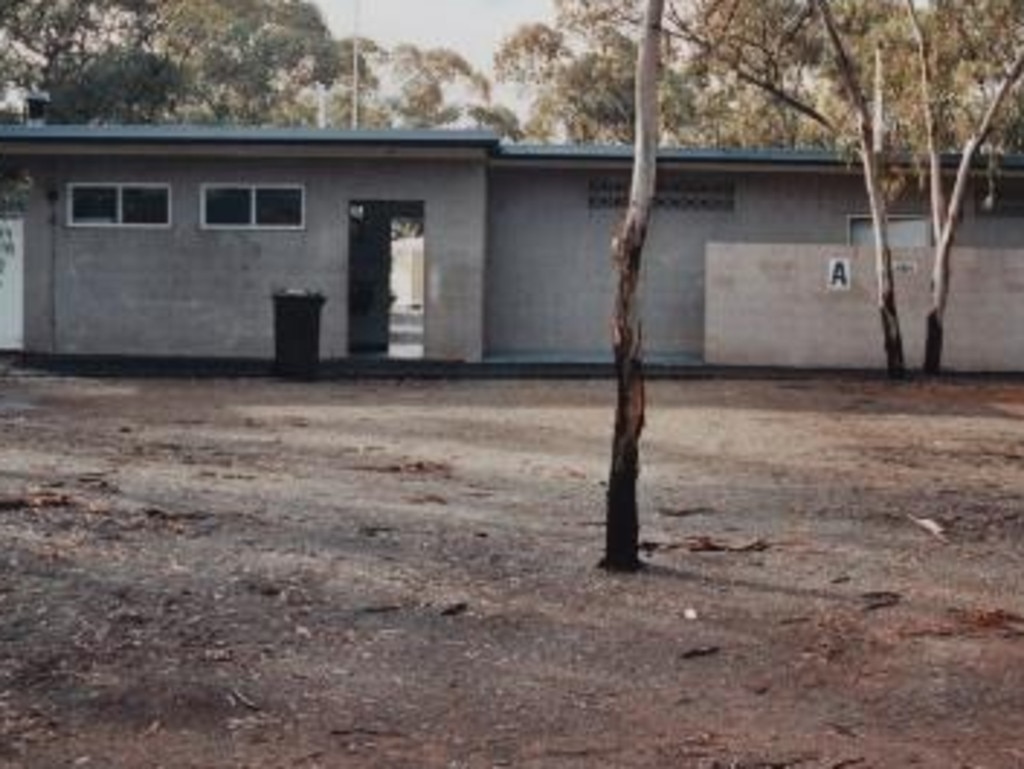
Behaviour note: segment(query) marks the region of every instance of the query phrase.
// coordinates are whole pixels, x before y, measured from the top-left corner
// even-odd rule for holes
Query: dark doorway
[[[423,358],[425,313],[424,290],[425,262],[424,203],[420,201],[353,201],[349,207],[349,353],[400,358]]]

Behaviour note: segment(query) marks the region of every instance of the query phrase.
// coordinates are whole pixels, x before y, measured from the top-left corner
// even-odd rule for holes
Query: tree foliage
[[[353,39],[335,40],[316,5],[307,0],[0,0],[0,80],[49,91],[52,98],[51,120],[58,122],[179,122],[286,125],[315,123],[318,111],[316,84],[331,86],[328,113],[332,124],[346,127],[352,123],[353,61],[358,58],[359,125],[363,127],[404,127],[485,126],[511,137],[521,136],[516,113],[491,101],[491,83],[454,50],[400,45],[389,51],[371,40],[360,39],[357,57]]]
[[[404,43],[391,51],[390,64],[391,76],[396,80],[397,94],[389,103],[399,125],[412,128],[453,125],[457,123],[468,108],[463,102],[490,102],[490,83],[459,54],[447,48],[424,49]]]
[[[184,120],[201,122],[264,123],[285,124],[299,122],[300,95],[318,82],[331,82],[340,70],[339,49],[316,6],[309,2],[272,0],[163,0],[161,16],[161,28],[156,47],[184,73],[185,87],[176,106],[176,114]]]
[[[535,141],[559,140],[582,143],[632,141],[635,107],[634,70],[637,53],[635,26],[638,18],[631,8],[623,8],[623,3],[556,0],[557,13],[555,26],[537,23],[523,25],[506,38],[495,55],[495,73],[499,81],[518,86],[530,103],[530,113],[524,128],[525,135]],[[692,95],[683,71],[670,59],[663,68],[660,82],[662,131],[670,133],[669,139],[681,139],[692,122]]]
[[[47,2],[21,0],[7,3],[0,17],[0,62],[7,81],[49,90],[54,98],[53,119],[65,121],[98,120],[153,120],[163,117],[181,83],[181,77],[173,62],[155,50],[153,44],[158,22],[159,4],[154,0],[54,0]]]

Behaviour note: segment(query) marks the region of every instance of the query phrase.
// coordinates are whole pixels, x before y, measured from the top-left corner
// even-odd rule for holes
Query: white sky
[[[490,75],[493,54],[502,39],[513,32],[521,24],[536,21],[550,21],[553,15],[553,0],[315,0],[322,10],[335,35],[344,38],[351,34],[356,3],[360,5],[360,35],[374,39],[387,47],[402,42],[409,42],[422,47],[449,47],[459,52],[476,67]]]

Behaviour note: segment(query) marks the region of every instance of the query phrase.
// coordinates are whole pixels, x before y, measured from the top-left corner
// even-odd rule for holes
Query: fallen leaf
[[[366,471],[372,472],[392,474],[431,475],[436,475],[447,478],[452,476],[452,467],[449,463],[419,460],[409,462],[361,468]]]
[[[408,500],[409,504],[424,505],[432,504],[437,505],[447,505],[448,501],[442,496],[434,494],[426,494],[409,498]]]
[[[864,603],[864,611],[872,611],[895,606],[902,600],[902,596],[898,593],[887,591],[875,591],[863,593],[860,597]]]
[[[987,610],[983,609],[968,609],[964,610],[954,609],[949,612],[959,623],[969,629],[982,630],[1009,630],[1018,631],[1024,629],[1024,616],[1019,615],[1002,609]]]
[[[441,611],[441,616],[450,617],[461,615],[468,610],[468,603],[464,602],[458,602],[448,606]]]
[[[719,646],[708,645],[695,647],[684,652],[680,655],[680,659],[687,660],[710,656],[718,654],[721,650]]]
[[[74,506],[77,502],[69,494],[53,492],[33,492],[24,495],[11,497],[0,497],[0,510],[37,509]]]
[[[716,512],[713,508],[700,506],[696,507],[691,507],[675,508],[663,507],[658,510],[660,516],[673,518],[684,518],[696,516],[713,514]]]
[[[760,538],[744,543],[736,544],[714,539],[706,535],[689,537],[685,543],[685,547],[691,552],[726,552],[733,553],[762,552],[768,550],[770,546],[768,542]]]
[[[920,518],[908,513],[907,518],[912,522],[943,542],[948,542],[943,525],[930,518]]]
[[[396,604],[384,604],[380,605],[367,606],[357,610],[358,614],[370,615],[392,613],[401,611],[402,607]]]
[[[256,711],[261,710],[260,706],[244,694],[237,688],[233,688],[229,691],[228,700],[234,706],[236,702],[251,710]]]
[[[219,649],[208,649],[203,652],[203,659],[208,662],[227,662],[232,661],[233,657],[232,651],[229,649]]]

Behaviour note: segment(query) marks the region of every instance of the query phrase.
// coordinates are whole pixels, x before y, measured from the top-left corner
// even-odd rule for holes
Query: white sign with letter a
[[[840,258],[833,258],[829,260],[827,279],[827,287],[829,291],[849,291],[852,283],[851,260],[845,257]]]

